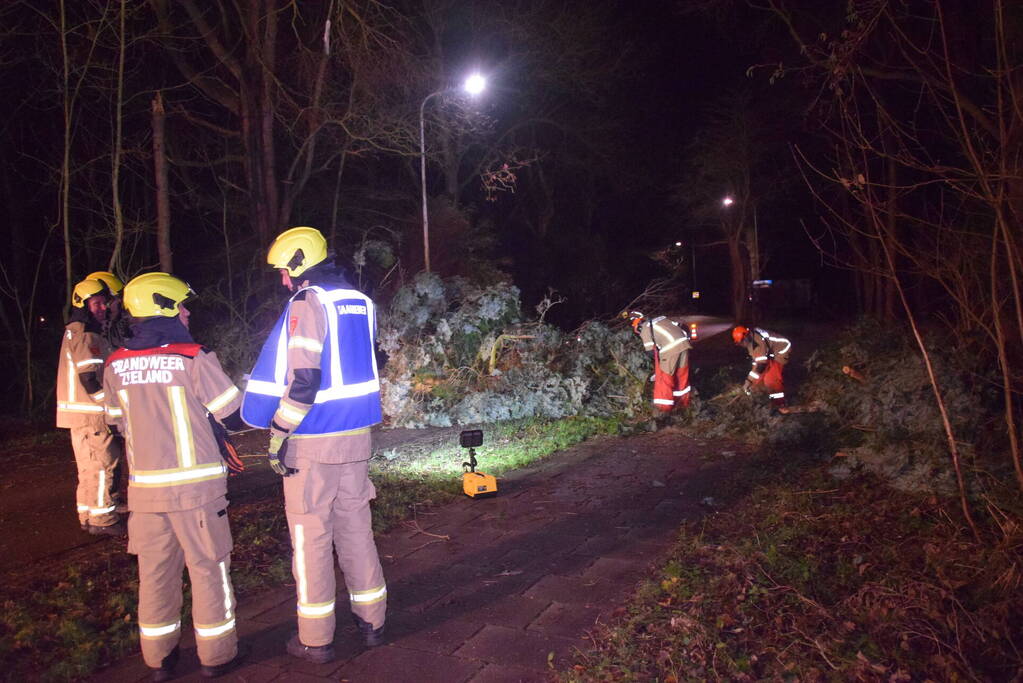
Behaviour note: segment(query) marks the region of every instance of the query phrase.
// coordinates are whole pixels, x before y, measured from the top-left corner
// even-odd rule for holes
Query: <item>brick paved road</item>
[[[701,457],[709,446],[671,430],[630,438],[604,438],[585,443],[502,480],[498,498],[474,501],[462,498],[377,538],[389,590],[388,644],[366,652],[345,620],[347,594],[338,594],[337,662],[314,666],[286,655],[283,644],[294,628],[294,587],[284,587],[239,605],[238,622],[242,641],[253,646],[244,666],[221,681],[381,681],[452,682],[544,681],[554,667],[566,667],[575,648],[585,647],[587,630],[609,619],[615,608],[624,605],[638,581],[657,565],[673,541],[681,519],[702,514],[699,502],[706,493],[706,470],[697,475]],[[94,680],[108,682],[146,680],[148,671],[137,655],[97,674]],[[179,681],[200,680],[193,643],[185,639]],[[732,456],[737,446],[714,444],[714,449],[729,448]]]

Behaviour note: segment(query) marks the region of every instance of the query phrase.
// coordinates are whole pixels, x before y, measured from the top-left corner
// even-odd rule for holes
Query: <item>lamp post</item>
[[[425,132],[425,106],[431,98],[449,92],[452,88],[445,88],[429,94],[421,102],[419,117],[420,139],[421,192],[423,232],[424,265],[426,273],[430,273],[430,258],[426,179]],[[472,74],[464,82],[462,88],[465,92],[471,95],[478,95],[486,88],[486,80],[481,74]]]

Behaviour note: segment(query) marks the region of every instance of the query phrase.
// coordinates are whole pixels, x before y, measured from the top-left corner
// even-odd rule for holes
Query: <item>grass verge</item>
[[[137,571],[134,558],[126,553],[123,540],[94,544],[52,563],[42,563],[4,575],[0,595],[0,675],[5,680],[66,681],[80,679],[139,648],[136,619]],[[378,491],[374,507],[374,527],[382,531],[409,517],[415,511],[446,502],[460,495],[460,474],[465,452],[455,444],[414,442],[382,454],[371,463],[371,475]],[[291,581],[290,558],[291,552],[282,500],[275,498],[232,505],[229,509],[235,548],[232,554],[232,579],[239,600]],[[488,427],[485,445],[477,450],[481,469],[495,475],[522,467],[598,434],[618,434],[625,428],[618,420],[576,417],[557,420],[519,420]],[[189,611],[187,595],[184,610]]]
[[[984,543],[975,543],[944,511],[949,508],[933,496],[896,495],[870,474],[836,484],[818,463],[771,473],[762,460],[750,476],[760,480],[748,494],[716,514],[682,525],[677,545],[658,575],[643,583],[627,608],[620,609],[610,624],[593,633],[593,647],[559,675],[562,681],[647,680],[669,682],[687,680],[1016,680],[1023,665],[1023,594],[1020,590],[1023,557],[1023,531],[1003,509],[993,510]]]

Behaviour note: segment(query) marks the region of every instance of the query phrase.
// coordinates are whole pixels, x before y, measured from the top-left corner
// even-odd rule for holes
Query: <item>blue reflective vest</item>
[[[323,435],[368,427],[381,421],[380,386],[374,350],[375,324],[375,306],[370,298],[354,289],[327,289],[311,286],[295,293],[269,335],[253,368],[246,386],[241,412],[242,419],[251,426],[267,429],[287,388],[287,353],[289,334],[287,322],[293,301],[303,291],[312,290],[323,307],[329,325],[321,356],[321,385],[311,409],[293,433],[297,435]]]

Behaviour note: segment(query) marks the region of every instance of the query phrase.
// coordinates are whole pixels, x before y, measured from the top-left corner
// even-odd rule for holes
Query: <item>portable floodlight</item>
[[[463,493],[472,498],[493,497],[497,492],[497,482],[495,477],[476,471],[477,461],[475,455],[475,448],[483,444],[483,430],[465,430],[460,433],[460,445],[464,448],[468,448],[469,454],[469,460],[463,463]]]

